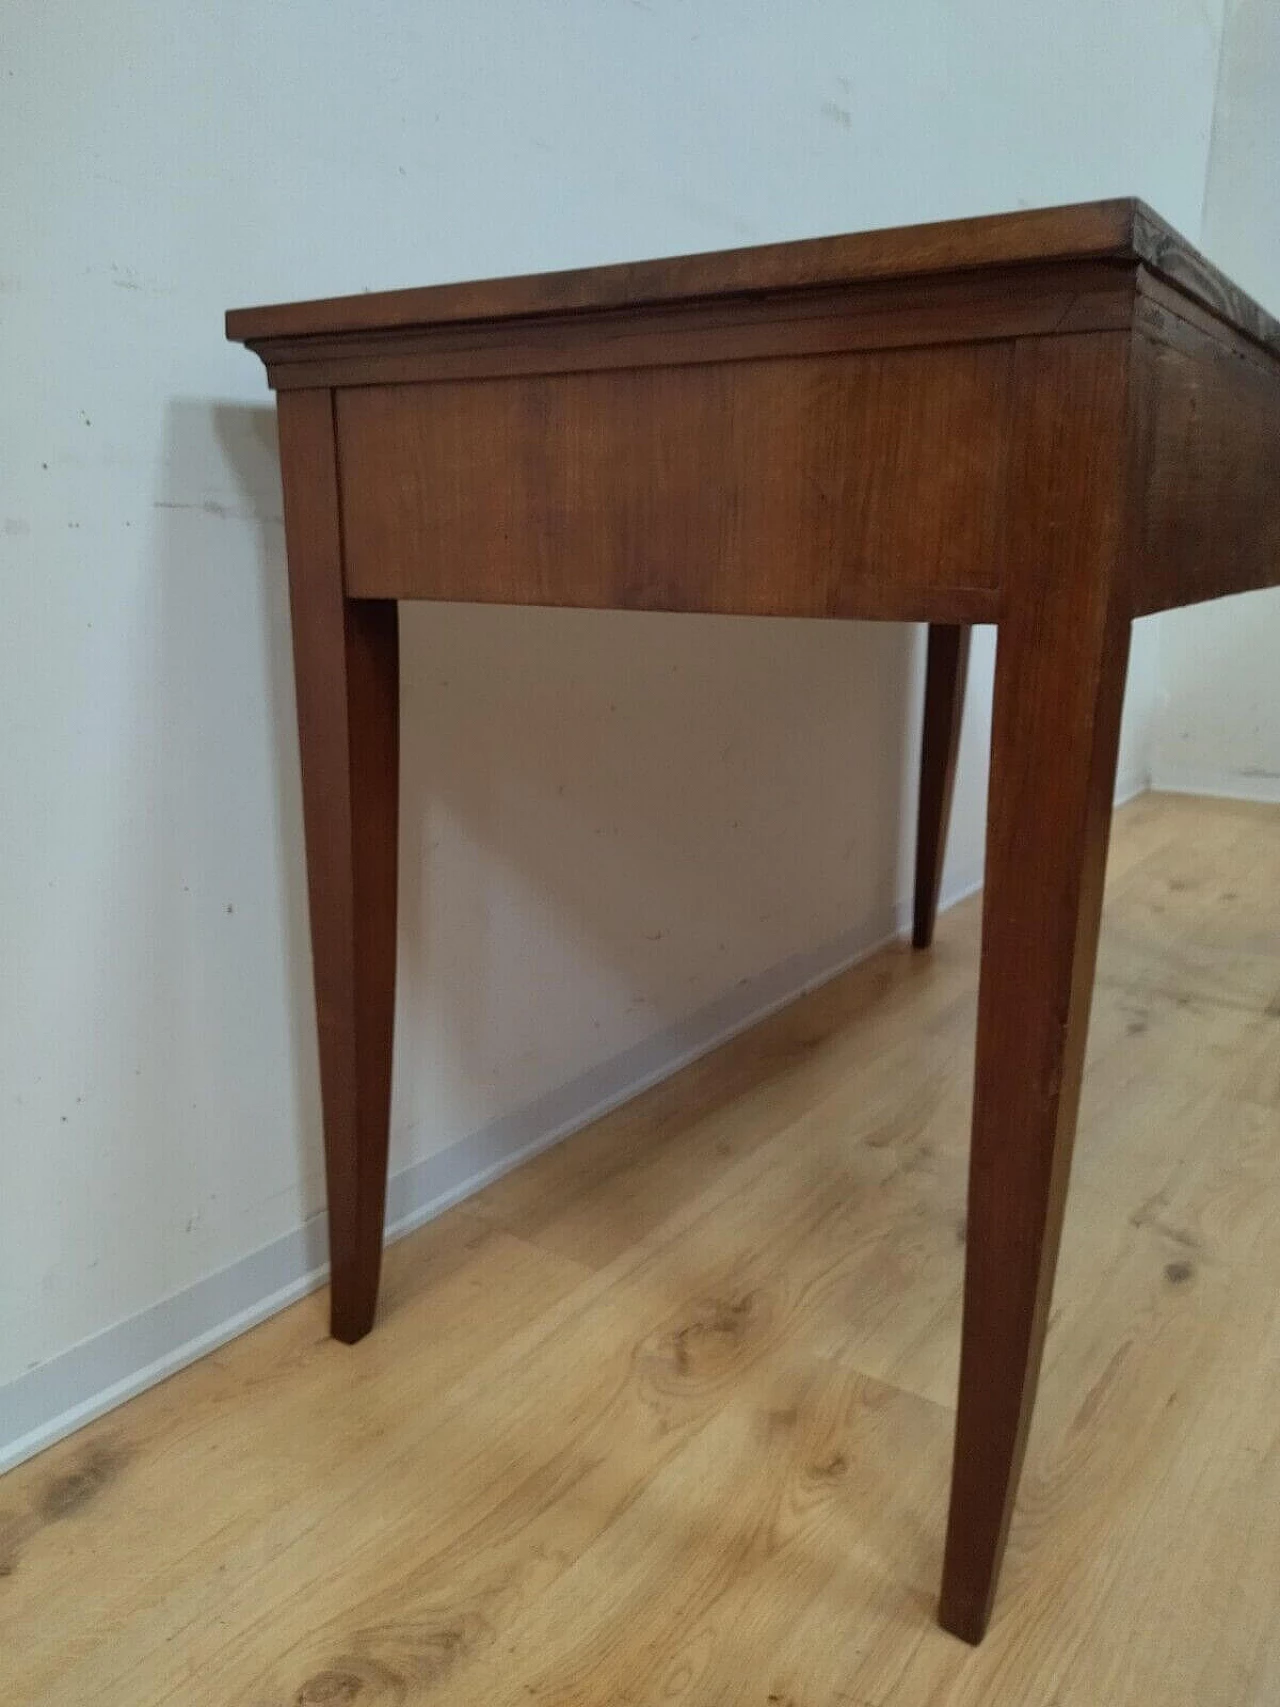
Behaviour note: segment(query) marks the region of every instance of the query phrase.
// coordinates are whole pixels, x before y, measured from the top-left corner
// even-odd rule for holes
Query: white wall
[[[463,4],[8,0],[0,65],[3,195],[0,792],[5,808],[0,880],[0,1144],[0,1437],[46,1438],[56,1412],[135,1382],[298,1282],[315,1258],[322,1177],[273,411],[258,363],[220,338],[227,305],[666,253],[1133,192],[1197,236],[1221,28],[1215,0],[850,4],[764,0],[532,0]],[[418,607],[405,618],[404,960],[394,1122],[395,1211],[402,1219],[886,933],[907,887],[919,687],[918,634],[891,627]],[[979,875],[991,646],[979,644],[954,825],[951,888]],[[1156,684],[1150,630],[1135,650],[1125,779],[1140,783]]]
[[[1153,730],[1152,765],[1155,786],[1280,801],[1280,590],[1270,589],[1160,618],[1160,697]],[[1231,0],[1223,48],[1204,206],[1204,243],[1209,254],[1273,313],[1280,314],[1280,6],[1275,0]]]

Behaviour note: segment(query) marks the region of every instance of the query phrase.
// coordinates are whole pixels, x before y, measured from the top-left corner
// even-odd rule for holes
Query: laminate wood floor
[[[996,1615],[983,1648],[972,1651],[935,1628],[957,1360],[964,1175],[980,911],[973,901],[944,916],[931,955],[887,950],[466,1203],[391,1250],[378,1330],[354,1350],[326,1339],[324,1295],[312,1297],[0,1480],[0,1700],[105,1707],[447,1703],[451,1706],[977,1707],[1237,1706],[1280,1703],[1280,810],[1148,795],[1117,818],[1082,1119],[1044,1380]]]

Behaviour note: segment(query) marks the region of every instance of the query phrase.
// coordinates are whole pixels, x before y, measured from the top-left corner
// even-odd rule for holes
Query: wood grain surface
[[[1017,379],[1020,424],[1012,482],[1011,555],[1018,580],[997,640],[963,1330],[956,1442],[940,1615],[947,1628],[975,1642],[985,1631],[1012,1512],[1035,1397],[1068,1184],[1089,1018],[1130,636],[1122,595],[1128,551],[1129,439],[1124,405],[1129,379],[1127,339],[1044,339],[1020,345]]]
[[[1145,450],[1141,510],[1141,536],[1132,601],[1136,615],[1276,584],[1280,575],[1280,365],[1223,336],[1170,292],[1145,301],[1135,335],[1136,426]]]
[[[1128,327],[1133,315],[1135,284],[1133,268],[1100,261],[1028,267],[1000,267],[900,281],[877,280],[752,297],[708,297],[693,303],[653,304],[530,317],[276,339],[258,347],[274,388],[384,384],[739,361],[933,345]]]
[[[398,610],[394,602],[344,597],[336,456],[331,393],[296,391],[279,402],[279,425],[307,858],[312,950],[323,1106],[332,1276],[332,1328],[338,1338],[350,1342],[369,1330],[377,1297],[384,1217],[395,987],[399,760]]]
[[[969,1650],[932,1623],[952,1426],[979,904],[943,916],[931,956],[887,950],[392,1248],[380,1332],[347,1349],[328,1340],[321,1297],[304,1301],[0,1481],[0,1671],[7,1699],[31,1707],[332,1707],[332,1703],[658,1707],[848,1707],[1269,1707],[1280,1695],[1280,1109],[1280,816],[1276,809],[1148,796],[1118,816],[1069,1217],[1040,1396],[1002,1595],[985,1646]]]
[[[942,602],[961,616],[994,611],[1005,500],[1012,346],[1009,342],[837,356],[347,389],[336,392],[347,589],[352,595],[759,614],[920,616]]]
[[[442,285],[230,311],[226,321],[227,337],[257,345],[272,339],[582,312],[729,296],[739,297],[1020,265],[1049,265],[1064,261],[1143,262],[1257,340],[1280,349],[1280,325],[1140,200],[1127,198],[810,239],[741,249],[510,278]]]

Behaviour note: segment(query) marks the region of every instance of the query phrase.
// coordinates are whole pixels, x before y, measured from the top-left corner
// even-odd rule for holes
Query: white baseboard
[[[1280,770],[1274,773],[1257,770],[1227,771],[1198,767],[1161,764],[1154,768],[1150,787],[1157,792],[1196,795],[1268,804],[1280,804]]]
[[[1118,809],[1151,790],[1153,786],[1149,773],[1145,770],[1136,769],[1118,776],[1113,804],[1114,808]]]
[[[444,1151],[395,1173],[388,1183],[386,1234],[388,1242],[410,1232],[510,1170],[875,952],[909,928],[910,904],[900,902],[818,949],[797,953],[693,1014],[507,1116],[491,1122]],[[0,1473],[24,1460],[272,1315],[325,1282],[327,1226],[323,1211],[287,1235],[19,1376],[0,1390]],[[969,872],[947,885],[940,905],[949,907],[981,887],[981,874]]]

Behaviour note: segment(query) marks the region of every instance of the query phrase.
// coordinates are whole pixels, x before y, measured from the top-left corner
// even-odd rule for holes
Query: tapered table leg
[[[927,948],[933,938],[951,808],[972,630],[967,625],[929,624],[919,797],[914,900],[913,946]]]
[[[1127,508],[1122,425],[1126,403],[1124,343],[1043,340],[1019,363],[1019,434],[1010,540],[1017,578],[998,637],[959,1403],[940,1619],[946,1629],[974,1642],[987,1625],[1019,1476],[1041,1362],[1071,1157],[1094,970],[1129,639],[1122,591]],[[1081,400],[1068,426],[1063,396]]]
[[[327,1177],[331,1271],[331,1330],[340,1340],[357,1341],[372,1325],[379,1279],[385,1202],[395,978],[398,772],[398,658],[396,602],[344,597],[332,402],[329,390],[282,391],[278,403],[290,587]]]

